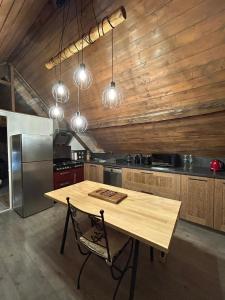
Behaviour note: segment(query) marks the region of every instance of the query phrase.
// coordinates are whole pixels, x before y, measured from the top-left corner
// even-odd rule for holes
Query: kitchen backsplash
[[[102,153],[100,154],[92,154],[91,157],[94,161],[96,158],[96,160],[100,159],[101,160],[105,160],[108,162],[112,163],[116,161],[117,160],[126,161],[128,154],[118,154],[106,153]],[[192,156],[193,160],[192,166],[195,167],[204,167],[208,168],[211,160],[216,159],[220,160],[225,163],[225,157],[221,158],[222,157],[208,157]],[[182,163],[183,161],[184,155],[180,155],[181,159]],[[133,158],[136,154],[131,154]]]

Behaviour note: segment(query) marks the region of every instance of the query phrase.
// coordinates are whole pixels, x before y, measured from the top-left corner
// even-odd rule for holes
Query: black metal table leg
[[[139,249],[139,241],[137,240],[135,240],[134,249],[133,263],[132,268],[131,282],[130,287],[130,291],[129,300],[133,300],[134,298],[134,293],[136,282],[136,277],[138,261]]]
[[[151,245],[150,247],[150,260],[153,261],[154,259],[154,249]]]
[[[68,207],[67,212],[66,218],[65,222],[63,236],[61,244],[60,253],[63,254],[64,252],[64,248],[66,239],[68,226],[70,214],[69,209]]]

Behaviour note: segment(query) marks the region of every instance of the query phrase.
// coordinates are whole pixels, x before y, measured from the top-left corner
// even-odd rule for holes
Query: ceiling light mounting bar
[[[121,7],[115,11],[109,16],[106,17],[94,27],[89,30],[88,34],[84,34],[79,40],[73,42],[68,46],[62,50],[49,60],[45,65],[45,67],[49,70],[50,70],[54,67],[75,54],[91,44],[107,33],[112,30],[120,24],[126,19],[126,11],[124,7]]]

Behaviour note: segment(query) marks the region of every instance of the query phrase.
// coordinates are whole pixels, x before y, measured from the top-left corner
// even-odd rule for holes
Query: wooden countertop
[[[105,222],[110,226],[120,231],[160,250],[166,252],[168,252],[171,240],[175,227],[181,203],[180,201],[173,200],[138,192],[90,181],[84,181],[79,183],[66,187],[46,193],[45,196],[61,203],[66,204],[66,197],[70,197],[70,202],[79,209],[89,213],[98,214],[101,208],[104,211]],[[89,196],[87,194],[99,188],[105,188],[122,193],[126,193],[128,197],[118,204],[114,204]]]

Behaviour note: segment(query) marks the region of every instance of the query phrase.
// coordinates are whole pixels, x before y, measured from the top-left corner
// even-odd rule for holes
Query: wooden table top
[[[46,193],[45,196],[61,203],[67,204],[66,197],[70,197],[70,202],[79,209],[89,213],[98,214],[101,208],[104,210],[104,217],[107,224],[115,229],[135,238],[146,244],[165,252],[168,252],[171,240],[175,227],[181,203],[180,201],[173,200],[130,190],[107,185],[90,181],[85,181]],[[118,204],[113,204],[87,195],[91,192],[100,188],[106,188],[118,192],[124,193],[129,196]]]

